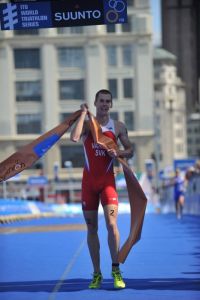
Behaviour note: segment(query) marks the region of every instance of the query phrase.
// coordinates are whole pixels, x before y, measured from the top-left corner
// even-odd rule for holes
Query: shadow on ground
[[[161,278],[139,279],[129,279],[125,279],[127,289],[142,290],[154,290],[189,291],[200,291],[200,279],[182,278]],[[45,281],[34,281],[14,282],[10,282],[0,283],[0,291],[3,292],[47,292],[51,293],[58,282],[59,281],[53,280],[49,280]],[[86,290],[88,289],[89,279],[81,279],[77,278],[63,281],[58,292],[68,292]],[[113,279],[104,279],[101,289],[106,290],[113,290]]]

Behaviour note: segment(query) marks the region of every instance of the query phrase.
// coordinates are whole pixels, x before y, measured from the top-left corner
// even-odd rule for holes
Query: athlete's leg
[[[87,241],[90,254],[93,265],[94,271],[94,273],[101,272],[100,269],[100,245],[98,235],[98,212],[97,210],[91,211],[84,210],[83,212],[84,216],[87,226]]]
[[[184,204],[184,199],[185,201],[184,196],[182,193],[179,197],[178,203],[179,211],[179,217],[180,219],[182,217],[182,213]]]
[[[117,256],[118,258],[119,244],[119,233],[117,225],[118,207],[118,196],[116,191],[115,180],[113,173],[110,173],[106,175],[105,185],[104,188],[101,193],[101,202],[103,206],[105,219],[108,233],[108,243],[112,261],[113,265],[114,264],[118,263]]]
[[[119,246],[119,239],[120,241],[119,233],[117,225],[118,207],[118,205],[114,205],[112,204],[110,205],[105,205],[104,208],[104,212],[106,223],[107,228],[108,232],[108,243],[111,256],[112,260],[113,265],[114,264],[118,263],[117,256],[118,256]]]
[[[175,203],[176,217],[178,218],[179,207],[178,202],[176,199]]]
[[[109,205],[104,206],[104,212],[108,233],[108,242],[112,260],[112,276],[114,280],[114,287],[118,289],[125,288],[126,284],[123,280],[119,266],[118,259],[117,259],[119,248],[119,233],[117,225],[118,205],[109,204]]]

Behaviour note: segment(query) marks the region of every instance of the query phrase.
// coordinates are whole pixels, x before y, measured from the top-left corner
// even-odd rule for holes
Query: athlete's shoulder
[[[124,123],[120,121],[114,120],[115,124],[115,126],[119,127],[120,128],[124,128],[125,126],[125,124]]]
[[[118,136],[124,133],[124,132],[128,132],[127,131],[125,124],[123,122],[114,120],[114,124],[117,135]]]

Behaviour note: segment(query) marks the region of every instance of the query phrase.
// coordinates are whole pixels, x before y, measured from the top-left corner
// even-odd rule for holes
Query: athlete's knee
[[[89,234],[96,234],[98,231],[98,224],[97,226],[96,222],[91,222],[93,221],[89,218],[86,218],[87,229]]]
[[[96,235],[98,231],[98,227],[96,226],[89,226],[87,227],[88,231],[88,234],[92,235]]]
[[[117,226],[116,221],[115,223],[112,219],[111,221],[108,221],[106,225],[107,225],[107,229],[109,233],[114,234],[115,234],[117,230]]]

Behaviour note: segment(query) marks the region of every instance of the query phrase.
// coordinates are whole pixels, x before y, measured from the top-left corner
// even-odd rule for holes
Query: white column
[[[135,85],[136,91],[135,89],[136,111],[136,130],[153,130],[153,70],[152,47],[149,41],[140,41],[135,48],[136,53],[135,58]]]
[[[43,111],[44,131],[48,130],[53,126],[58,123],[58,87],[56,67],[56,51],[53,45],[48,44],[44,44],[42,48],[42,53],[41,57],[42,65],[42,92],[43,98],[42,96],[43,106]]]
[[[104,48],[102,44],[98,43],[91,43],[93,42],[89,43],[86,49],[86,101],[88,102],[90,110],[94,112],[95,111],[94,106],[94,98],[97,91],[101,89],[107,88],[106,75],[105,57]]]
[[[15,95],[15,87],[14,76],[15,72],[14,68],[13,55],[12,49],[8,46],[7,46],[0,48],[0,71],[1,69],[0,76],[0,96],[1,94],[0,101],[1,108],[0,111],[0,135],[14,135],[15,133],[15,108],[16,104]]]
[[[42,94],[43,108],[42,112],[43,124],[43,132],[47,131],[58,125],[59,121],[59,114],[58,83],[58,79],[56,75],[57,74],[56,55],[56,50],[54,46],[50,44],[45,44],[42,48],[41,58],[42,66]],[[55,161],[60,161],[59,155],[59,151],[58,146],[54,146],[44,157],[44,169],[45,173],[53,175],[53,166]]]

